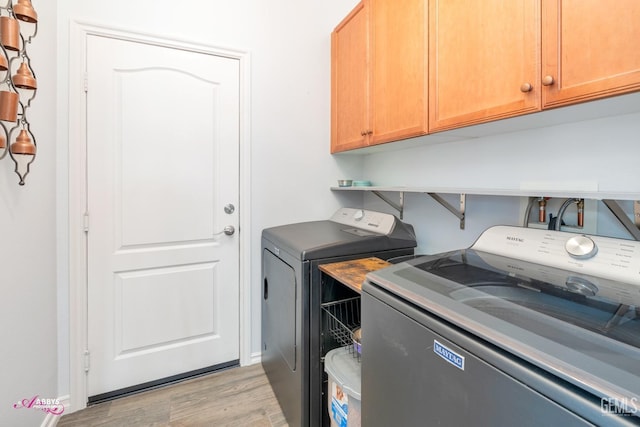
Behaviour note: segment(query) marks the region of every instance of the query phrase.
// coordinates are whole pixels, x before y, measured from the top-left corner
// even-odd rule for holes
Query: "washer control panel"
[[[329,220],[352,227],[379,234],[387,235],[392,232],[396,223],[396,219],[394,215],[361,209],[347,208],[340,208]]]
[[[539,229],[508,226],[495,226],[486,230],[470,248],[473,249],[509,258],[557,268],[586,275],[590,275],[631,284],[640,285],[640,242],[638,241]],[[574,279],[572,283],[578,283]]]

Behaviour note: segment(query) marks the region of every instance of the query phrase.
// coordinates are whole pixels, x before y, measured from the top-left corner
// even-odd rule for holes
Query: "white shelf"
[[[429,187],[380,186],[379,186],[354,186],[350,187],[331,187],[331,191],[360,191],[383,192],[416,193],[455,194],[498,196],[527,197],[579,198],[601,200],[605,199],[618,200],[640,200],[640,192],[616,192],[556,190],[558,191],[522,189],[465,188]]]

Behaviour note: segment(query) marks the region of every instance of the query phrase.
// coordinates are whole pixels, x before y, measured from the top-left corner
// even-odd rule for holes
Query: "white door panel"
[[[210,143],[220,139],[216,132],[220,128],[213,122],[217,114],[221,88],[216,82],[208,81],[176,70],[156,69],[141,69],[116,73],[117,83],[117,92],[123,96],[117,118],[123,136],[136,139],[134,143],[120,139],[118,149],[121,160],[120,183],[122,223],[122,246],[205,239],[211,238],[215,221],[220,220],[215,209],[219,177],[212,167],[218,155],[216,147]],[[150,104],[156,107],[151,114],[140,113],[148,110]],[[139,191],[149,188],[155,190],[145,193]],[[156,214],[171,211],[171,216]],[[196,186],[197,191],[188,191]]]
[[[212,301],[214,297],[214,264],[203,264],[194,266],[186,266],[152,269],[136,272],[125,272],[116,275],[116,299],[120,301],[116,306],[116,333],[117,353],[121,354],[151,347],[155,347],[198,337],[215,334],[212,307],[208,304],[202,304],[201,301]],[[151,303],[156,307],[154,311],[141,311],[140,307]],[[187,285],[175,285],[181,282]],[[183,313],[184,308],[191,309]]]
[[[228,215],[223,208],[228,203],[239,204],[239,65],[237,60],[195,52],[88,35],[87,46],[88,91],[87,96],[88,210],[91,219],[88,240],[88,337],[91,365],[88,376],[88,395],[92,396],[234,360],[239,358],[239,240],[237,234],[230,236],[218,233],[228,224],[238,228],[239,209]]]

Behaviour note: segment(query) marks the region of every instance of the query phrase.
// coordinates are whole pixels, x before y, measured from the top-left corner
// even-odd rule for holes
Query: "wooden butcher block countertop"
[[[367,273],[381,269],[390,266],[391,263],[375,257],[359,259],[332,263],[318,265],[320,270],[359,293],[361,293],[361,288]]]

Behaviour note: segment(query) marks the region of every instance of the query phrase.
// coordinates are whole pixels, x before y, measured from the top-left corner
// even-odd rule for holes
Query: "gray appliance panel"
[[[302,300],[307,290],[304,279],[308,272],[308,263],[302,263],[286,253],[281,252],[277,257],[272,251],[274,249],[263,246],[262,287],[262,365],[283,411],[292,425],[305,425],[304,418],[308,410],[308,389],[305,384],[305,373],[308,369],[304,348],[308,345],[308,338],[303,335],[304,328],[308,328],[308,322],[303,319],[303,308]]]
[[[266,350],[279,352],[291,371],[295,371],[297,366],[296,354],[300,339],[296,326],[299,320],[296,308],[296,303],[299,284],[297,282],[294,268],[273,254],[269,250],[265,249],[263,254],[264,270],[263,295],[265,312],[264,317],[266,325],[267,340],[273,348]],[[269,283],[277,284],[277,286],[269,286]],[[275,305],[271,304],[275,301]]]
[[[269,241],[275,246],[295,256],[299,256],[300,260],[308,260],[352,255],[354,254],[403,248],[412,248],[416,246],[415,236],[412,229],[409,225],[399,222],[390,235],[377,234],[369,232],[363,233],[354,232],[354,227],[341,224],[327,220],[284,225],[265,229],[262,234],[263,238]]]
[[[571,426],[600,425],[634,425],[634,417],[608,416],[602,412],[598,401],[581,390],[568,384],[561,384],[552,376],[458,329],[368,283],[362,294],[362,322],[363,326],[362,347],[362,423],[368,427],[398,425],[441,425],[446,426],[481,425],[501,427],[554,425]],[[438,342],[456,357],[464,357],[463,370],[433,351]]]

